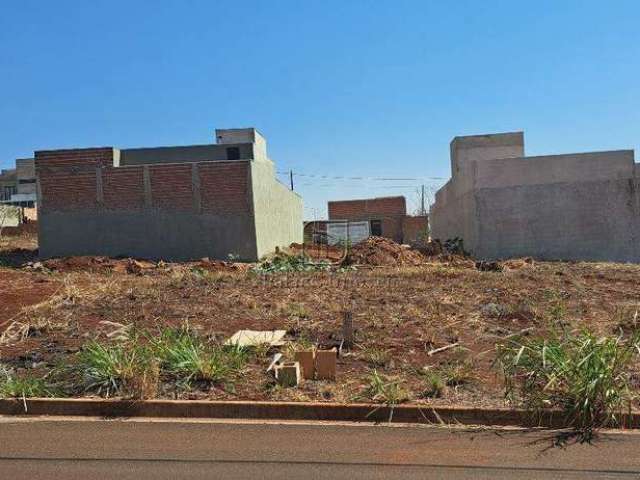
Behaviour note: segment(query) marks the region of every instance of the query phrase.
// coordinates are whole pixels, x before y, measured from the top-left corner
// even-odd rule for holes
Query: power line
[[[429,176],[421,177],[381,177],[359,176],[339,176],[323,175],[300,173],[291,170],[287,171],[278,171],[278,175],[285,175],[289,176],[293,173],[294,176],[323,179],[326,180],[355,180],[378,181],[421,181],[426,179],[431,180],[446,180],[446,177],[427,177]]]

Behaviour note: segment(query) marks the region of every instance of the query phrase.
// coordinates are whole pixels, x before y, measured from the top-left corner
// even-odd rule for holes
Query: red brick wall
[[[113,165],[113,148],[94,148],[90,149],[40,151],[35,153],[36,174],[39,179],[42,203],[38,206],[43,211],[58,211],[73,210],[81,208],[97,208],[96,183],[96,167],[109,166]]]
[[[201,193],[202,212],[222,214],[247,212],[251,210],[251,194],[249,180],[249,163],[236,161],[225,163],[199,163],[199,173]]]
[[[150,177],[152,205],[162,210],[171,211],[188,211],[193,210],[194,206],[192,180],[192,164],[186,163],[184,164],[161,164],[149,166],[149,173]]]
[[[339,201],[333,201],[328,203],[329,220],[350,220],[354,221],[367,220],[382,220],[382,235],[398,242],[402,242],[402,219],[406,214],[406,201],[404,197],[401,196],[397,197],[383,197],[370,199]]]
[[[121,168],[107,167],[102,172],[104,208],[108,210],[129,209],[142,209],[144,206],[144,176],[142,167],[127,167]]]
[[[329,220],[361,220],[386,216],[402,216],[406,215],[406,201],[404,197],[383,197],[370,199],[339,201],[328,202]]]
[[[426,241],[426,235],[428,227],[428,216],[408,216],[403,218],[403,223],[402,227],[403,231],[403,241],[406,243],[410,243],[418,241]]]
[[[196,211],[200,204],[200,212],[217,214],[230,213],[251,213],[251,190],[249,180],[249,163],[244,161],[226,162],[202,162],[197,164],[199,185],[193,182],[192,163],[176,164],[154,164],[146,166],[113,167],[113,149],[107,148],[35,152],[36,172],[39,184],[41,199],[39,207],[43,212],[101,209],[110,210],[142,210],[145,206],[145,191],[144,170],[148,167],[150,190],[146,195],[151,201],[150,207],[166,211]],[[102,199],[100,203],[100,183],[96,171],[101,171]]]

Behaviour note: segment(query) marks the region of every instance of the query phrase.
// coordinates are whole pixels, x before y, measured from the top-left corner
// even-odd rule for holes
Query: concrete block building
[[[442,239],[461,237],[467,250],[479,258],[491,259],[526,256],[550,260],[574,260],[640,262],[640,180],[633,150],[626,150],[525,157],[523,132],[457,137],[451,143],[451,164],[452,178],[437,193],[430,214],[431,237]]]
[[[225,259],[230,255],[249,261],[254,261],[280,247],[302,241],[302,199],[276,179],[273,162],[268,158],[266,141],[256,129],[239,129],[216,130],[216,143],[206,145],[121,149],[109,147],[63,150],[37,151],[35,155],[39,212],[39,248],[42,257],[81,255],[126,256],[173,260],[185,260],[205,257]]]
[[[405,196],[394,196],[365,199],[333,201],[328,202],[328,209],[329,221],[368,221],[371,235],[387,237],[399,243],[410,243],[427,236],[428,222],[427,216],[407,216],[406,201]]]

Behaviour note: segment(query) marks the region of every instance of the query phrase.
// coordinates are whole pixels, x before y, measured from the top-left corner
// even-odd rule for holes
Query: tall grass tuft
[[[157,392],[159,374],[157,364],[149,349],[135,338],[121,344],[107,345],[92,341],[85,345],[79,355],[78,368],[81,372],[85,380],[85,386],[87,390],[96,390],[98,394],[106,396],[120,395],[136,398],[153,398]]]
[[[632,366],[638,357],[640,342],[640,330],[628,337],[599,337],[587,330],[578,333],[556,332],[548,339],[529,339],[498,346],[498,362],[505,379],[505,392],[508,399],[540,415],[545,408],[557,408],[564,412],[566,426],[574,428],[582,441],[589,441],[598,428],[621,425],[625,411],[629,411],[636,394],[631,389]]]
[[[247,362],[249,354],[247,349],[239,346],[224,346],[208,344],[201,338],[187,328],[167,329],[161,332],[160,336],[151,340],[154,352],[160,363],[162,371],[172,376],[185,385],[197,382],[219,383],[227,381],[241,370]]]

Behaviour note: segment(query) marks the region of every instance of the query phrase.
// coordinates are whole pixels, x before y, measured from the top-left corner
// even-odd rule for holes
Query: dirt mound
[[[146,270],[157,268],[157,263],[142,260],[126,259],[115,259],[99,256],[78,256],[74,257],[70,257],[51,259],[45,260],[41,262],[42,267],[51,271],[66,272],[92,272],[96,273],[103,272],[133,273],[136,274]]]
[[[405,245],[401,245],[387,238],[373,236],[353,246],[350,251],[347,258],[347,263],[354,264],[378,266],[397,265],[418,265],[423,263],[427,260],[421,253]]]

